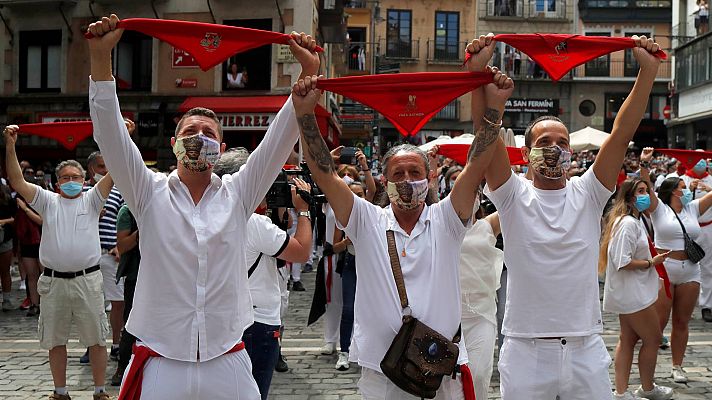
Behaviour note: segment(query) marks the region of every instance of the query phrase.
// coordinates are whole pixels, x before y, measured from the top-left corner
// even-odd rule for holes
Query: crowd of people
[[[289,45],[303,72],[256,150],[226,149],[219,120],[213,111],[198,107],[184,114],[170,143],[178,163],[167,173],[147,168],[130,136],[136,126],[122,117],[112,74],[111,53],[122,34],[114,15],[91,24],[89,102],[98,150],[82,164],[68,159],[52,169],[17,161],[17,126],[5,127],[7,179],[0,188],[0,269],[4,294],[11,290],[9,267],[16,254],[27,290],[28,317],[38,316],[40,346],[48,351],[54,387],[49,399],[70,400],[66,377],[68,335],[75,326],[92,368],[96,399],[106,400],[107,344],[111,325],[112,343],[108,356],[119,361],[110,384],[121,386],[119,399],[267,399],[274,371],[289,369],[280,347],[291,291],[305,291],[300,274],[317,268],[310,322],[324,318],[324,355],[338,353],[335,369],[345,372],[354,361],[362,368],[358,387],[363,399],[486,399],[497,349],[502,399],[671,399],[673,390],[654,383],[657,350],[671,316],[672,380],[688,381],[682,368],[693,309],[699,301],[705,321],[712,322],[712,264],[703,253],[711,252],[712,182],[705,158],[688,171],[678,161],[645,148],[640,155],[627,149],[644,112],[658,68],[657,44],[644,37],[637,38],[634,54],[640,66],[639,76],[616,118],[612,134],[599,151],[571,153],[567,128],[557,117],[540,117],[527,126],[522,154],[527,165],[512,168],[500,132],[503,109],[516,84],[507,74],[489,65],[496,46],[492,36],[481,36],[468,44],[468,71],[493,73],[493,82],[472,91],[474,138],[464,166],[438,155],[437,145],[426,152],[410,144],[397,145],[372,161],[361,151],[344,158],[345,148],[327,149],[313,112],[322,93],[317,89],[319,62],[312,36],[293,33]],[[603,342],[599,279],[605,279],[603,309],[619,315],[621,330],[615,357],[615,383],[609,380],[610,357]],[[635,347],[639,341],[640,388],[628,389]],[[3,310],[16,308],[5,295]],[[285,164],[299,165],[303,167],[282,172]],[[299,139],[304,154],[293,151]]]

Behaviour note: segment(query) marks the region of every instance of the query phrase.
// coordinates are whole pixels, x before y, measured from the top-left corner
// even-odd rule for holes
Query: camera
[[[327,203],[326,197],[319,189],[313,181],[310,172],[306,163],[301,163],[301,170],[282,170],[268,191],[266,197],[267,206],[269,209],[280,208],[293,208],[294,206],[292,202],[290,176],[298,176],[311,186],[311,192],[307,192],[298,190],[299,195],[313,208],[318,205]]]
[[[357,165],[357,159],[356,154],[359,148],[353,147],[344,147],[341,152],[340,158],[339,160],[340,164],[344,164]]]

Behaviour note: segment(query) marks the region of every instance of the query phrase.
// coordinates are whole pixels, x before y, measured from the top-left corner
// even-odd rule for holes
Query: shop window
[[[228,59],[223,68],[223,88],[230,91],[253,90],[260,90],[267,91],[271,89],[272,53],[271,45],[264,45],[254,49],[234,55]],[[272,31],[272,19],[241,19],[239,20],[228,20],[222,21],[225,25],[248,28]]]
[[[43,30],[41,31],[30,31],[20,32],[19,92],[59,92],[61,87],[61,52],[62,30]]]

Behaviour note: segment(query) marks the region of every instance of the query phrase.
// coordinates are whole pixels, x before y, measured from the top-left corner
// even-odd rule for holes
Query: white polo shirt
[[[213,174],[198,204],[194,202],[188,189],[175,171],[168,176],[150,171],[144,164],[141,154],[129,136],[120,111],[114,82],[95,82],[90,79],[89,101],[95,139],[117,187],[135,216],[140,230],[141,266],[135,291],[134,304],[125,329],[164,357],[180,361],[194,362],[211,360],[224,354],[241,341],[245,329],[254,322],[245,261],[245,247],[247,222],[277,176],[298,138],[299,128],[290,96],[269,127],[263,140],[239,172],[221,177]]]
[[[254,213],[250,218],[247,225],[247,233],[245,245],[245,255],[247,268],[252,269],[259,256],[259,261],[248,281],[253,304],[254,318],[255,322],[270,325],[281,325],[280,309],[281,305],[280,280],[277,265],[277,257],[282,253],[289,243],[290,238],[285,231],[274,225],[269,217]]]
[[[41,188],[35,185],[36,189],[36,194],[29,205],[42,216],[43,221],[39,255],[42,265],[59,272],[76,272],[99,264],[101,253],[98,224],[100,213],[106,200],[96,187],[84,192],[77,199],[67,199],[56,193]]]
[[[409,236],[398,224],[390,206],[382,208],[354,195],[354,205],[346,228],[340,226],[352,240],[356,251],[356,267],[358,276],[355,300],[355,322],[350,357],[360,365],[381,372],[380,363],[402,324],[402,310],[387,248],[386,230],[393,230],[399,256],[405,247],[406,257],[399,257],[412,315],[447,338],[452,339],[458,330],[461,317],[459,273],[459,258],[461,243],[469,226],[464,226],[454,209],[449,197],[436,204],[425,207],[415,227]],[[465,353],[461,344],[461,353]]]
[[[602,332],[602,326],[597,269],[602,212],[611,193],[596,177],[591,167],[580,177],[571,178],[563,189],[545,190],[535,188],[531,182],[512,173],[506,183],[493,192],[486,186],[485,193],[498,209],[505,246],[504,251],[504,260],[508,270],[507,297],[502,333],[507,336],[527,338],[544,337],[585,336]]]
[[[608,312],[623,314],[630,314],[647,308],[658,299],[659,277],[654,267],[643,269],[621,269],[634,260],[648,260],[652,259],[648,243],[646,228],[641,221],[627,214],[616,221],[607,252],[607,261],[606,280],[604,288],[603,309]]]

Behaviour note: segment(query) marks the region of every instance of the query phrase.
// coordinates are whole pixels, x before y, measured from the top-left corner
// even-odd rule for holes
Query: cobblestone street
[[[356,388],[360,370],[355,365],[347,372],[335,371],[336,356],[319,355],[319,349],[322,344],[322,323],[306,328],[306,324],[315,274],[303,274],[307,292],[291,292],[290,311],[287,319],[283,353],[287,356],[290,369],[287,373],[275,373],[270,394],[271,399],[359,399]],[[25,317],[24,312],[19,310],[0,314],[0,400],[45,399],[53,388],[47,353],[38,347],[36,319]],[[690,328],[690,340],[684,367],[690,379],[689,384],[675,384],[670,377],[671,355],[669,350],[660,350],[656,375],[658,384],[675,388],[675,399],[712,399],[712,325],[701,320],[699,310],[696,310]],[[91,399],[93,388],[90,367],[79,364],[79,358],[85,350],[79,346],[76,335],[68,347],[68,388],[73,399]],[[618,322],[613,315],[608,314],[604,316],[605,324],[604,340],[612,354],[617,339]],[[498,399],[498,377],[495,363],[490,399]],[[24,292],[17,290],[18,281],[13,283],[15,299],[18,305]],[[633,367],[631,388],[638,387],[637,367]],[[114,372],[116,363],[110,360],[106,379]],[[109,387],[111,395],[117,395],[117,388]],[[610,367],[612,380],[614,366]]]

